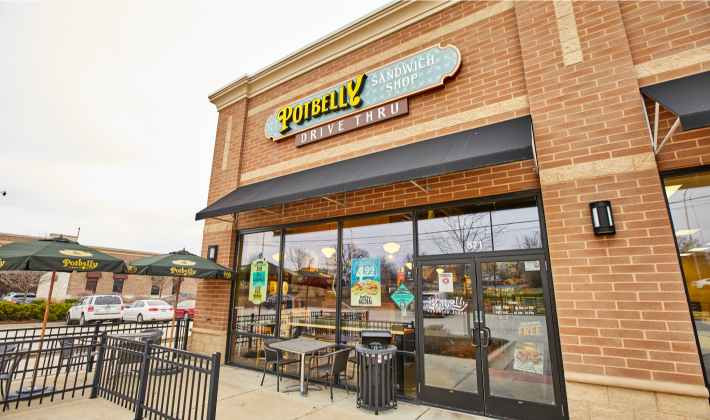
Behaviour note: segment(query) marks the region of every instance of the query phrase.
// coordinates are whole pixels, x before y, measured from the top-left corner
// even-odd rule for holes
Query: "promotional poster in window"
[[[351,271],[352,275],[351,284],[351,306],[381,306],[381,289],[380,258],[353,258],[351,264]]]

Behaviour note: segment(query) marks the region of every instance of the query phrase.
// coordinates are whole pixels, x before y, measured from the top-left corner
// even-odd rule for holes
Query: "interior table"
[[[291,386],[284,388],[282,392],[288,392],[293,390],[300,389],[302,397],[305,397],[306,393],[304,377],[306,367],[305,366],[305,356],[333,346],[335,344],[312,339],[304,338],[299,338],[291,340],[287,340],[272,344],[271,347],[300,355],[300,362],[301,366],[300,373],[300,385]],[[309,384],[309,389],[322,390],[318,385]]]

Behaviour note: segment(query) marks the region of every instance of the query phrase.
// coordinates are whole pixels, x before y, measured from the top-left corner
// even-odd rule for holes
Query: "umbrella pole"
[[[43,345],[43,340],[45,333],[48,316],[52,295],[54,283],[56,275],[56,270],[53,270],[51,279],[49,292],[45,308],[45,311],[42,329],[39,346],[39,349],[36,356],[32,382],[32,386],[31,390],[34,390],[40,356]],[[40,390],[40,395],[42,392]]]
[[[169,343],[172,344],[174,328],[175,324],[177,308],[177,306],[179,298],[180,290],[180,286],[182,281],[182,277],[178,277],[178,284],[176,294],[175,307],[174,307],[172,323],[171,330],[170,339]]]

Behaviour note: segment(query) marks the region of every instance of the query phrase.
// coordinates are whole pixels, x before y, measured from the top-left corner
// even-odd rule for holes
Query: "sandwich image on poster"
[[[353,258],[351,261],[351,306],[381,306],[381,291],[380,262],[379,258]]]
[[[520,343],[515,343],[514,370],[534,374],[542,375],[544,370],[543,356],[542,349],[538,349],[537,343],[531,342]]]

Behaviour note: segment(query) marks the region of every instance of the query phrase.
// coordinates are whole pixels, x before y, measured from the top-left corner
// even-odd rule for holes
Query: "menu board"
[[[380,262],[379,258],[353,258],[351,261],[351,306],[381,306],[381,289]]]
[[[269,263],[264,259],[260,259],[255,261],[251,264],[249,290],[249,301],[257,305],[266,300],[267,294],[266,285]]]

